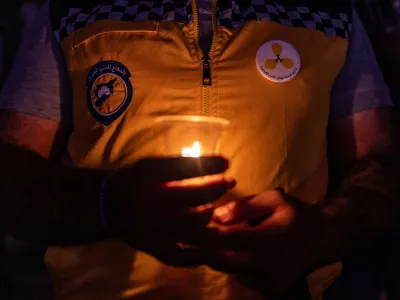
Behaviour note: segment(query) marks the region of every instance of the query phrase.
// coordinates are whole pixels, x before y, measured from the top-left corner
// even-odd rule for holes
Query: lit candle
[[[221,174],[217,174],[215,175],[211,175],[203,176],[192,178],[176,181],[171,182],[167,183],[168,188],[169,187],[182,186],[188,186],[205,184],[209,181],[212,180],[216,180],[221,176],[223,176]],[[195,158],[200,158],[203,153],[201,145],[199,141],[194,141],[192,145],[193,146],[186,147],[182,147],[180,152],[182,157]]]
[[[181,151],[182,158],[183,157],[190,157],[197,158],[201,156],[201,147],[199,142],[197,141],[195,141],[191,147],[183,147]]]

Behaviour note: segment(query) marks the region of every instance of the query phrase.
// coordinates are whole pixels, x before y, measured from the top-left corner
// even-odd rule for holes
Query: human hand
[[[226,191],[234,186],[235,181],[221,175],[228,167],[228,161],[220,157],[189,158],[177,157],[175,158],[151,158],[140,160],[131,167],[120,171],[109,179],[107,191],[110,226],[113,232],[135,248],[149,253],[165,263],[178,266],[196,265],[201,263],[195,249],[182,249],[179,245],[179,239],[191,234],[195,231],[205,230],[212,217],[214,208],[213,202],[222,196]]]
[[[282,293],[304,278],[319,266],[319,256],[323,255],[323,251],[332,251],[325,244],[325,235],[329,233],[329,225],[322,211],[319,207],[306,204],[279,191],[269,191],[259,195],[230,203],[215,210],[214,221],[220,225],[202,237],[192,237],[202,241],[202,245],[206,250],[204,254],[207,264],[213,268],[224,272],[236,274],[241,281],[255,288],[260,288],[272,295]],[[243,226],[243,222],[251,223]]]

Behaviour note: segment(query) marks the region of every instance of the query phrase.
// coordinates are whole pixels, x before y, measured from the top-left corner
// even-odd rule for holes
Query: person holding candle
[[[309,275],[309,289],[313,299],[320,299],[324,291],[339,275],[341,260],[376,241],[397,225],[400,210],[397,167],[400,162],[394,136],[391,100],[365,32],[349,1],[322,2],[304,0],[288,1],[206,1],[198,0],[128,1],[116,0],[64,1],[52,0],[43,9],[30,38],[24,41],[19,61],[23,69],[13,73],[1,98],[0,187],[2,191],[1,228],[20,237],[49,245],[46,261],[54,282],[58,299],[211,299],[233,300],[298,297],[287,292]],[[227,119],[232,125],[221,141],[221,152],[229,161],[220,157],[201,157],[201,144],[186,144],[184,157],[162,157],[163,131],[152,122],[152,118],[166,115],[206,116]],[[70,159],[71,169],[51,161],[65,154]],[[209,179],[183,184],[180,179],[216,174]],[[215,209],[214,201],[222,195],[227,204]],[[332,174],[328,180],[328,165]]]

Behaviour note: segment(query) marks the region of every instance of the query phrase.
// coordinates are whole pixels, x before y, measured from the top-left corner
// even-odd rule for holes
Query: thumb
[[[222,225],[227,225],[239,223],[261,218],[265,218],[267,216],[272,214],[275,210],[275,205],[271,205],[273,204],[265,198],[263,194],[259,194],[261,195],[253,196],[228,203],[228,204],[215,209],[214,212],[213,221]]]

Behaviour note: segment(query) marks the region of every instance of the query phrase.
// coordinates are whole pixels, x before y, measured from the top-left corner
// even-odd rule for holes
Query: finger
[[[247,274],[237,274],[236,277],[237,281],[246,286],[259,291],[260,292],[265,296],[269,294],[269,290],[270,290],[268,286],[271,282],[271,278],[267,278],[266,274],[261,274],[264,276],[260,276],[260,274],[249,273]]]
[[[214,156],[212,157],[201,157],[199,158],[183,157],[147,158],[137,161],[133,167],[135,174],[140,174],[140,179],[148,179],[153,181],[159,181],[163,182],[179,180],[209,175],[220,174],[227,170],[229,163],[225,158],[218,156]]]
[[[242,251],[259,250],[263,243],[260,240],[260,236],[258,232],[253,232],[253,228],[248,228],[241,225],[235,226],[228,227],[221,227],[207,228],[195,231],[190,234],[182,238],[182,242],[193,244],[197,245],[205,249],[212,250],[217,250],[215,249],[224,250]]]
[[[218,271],[235,274],[240,273],[254,273],[260,268],[262,264],[258,257],[253,255],[249,253],[228,251],[218,251],[214,252],[210,252],[203,255],[206,261],[206,264],[212,268]]]
[[[266,228],[253,228],[242,225],[238,225],[222,226],[214,228],[208,228],[194,232],[183,241],[185,242],[198,245],[206,249],[217,249],[247,252],[254,251],[262,251],[266,253],[274,253],[282,250],[282,244],[283,244],[281,235],[278,227],[272,224]]]
[[[186,210],[186,211],[173,217],[174,216],[169,215],[170,219],[166,220],[164,228],[161,228],[165,233],[181,241],[184,240],[189,240],[193,233],[197,231],[206,230],[207,226],[210,222],[212,217],[213,211],[213,206],[204,206],[194,209]]]
[[[145,252],[153,256],[160,261],[165,264],[176,267],[195,267],[204,264],[204,259],[201,252],[197,248],[183,247],[175,241],[161,236],[153,236],[147,239],[140,242],[141,245],[140,250]]]
[[[213,219],[218,223],[226,225],[252,220],[264,219],[268,216],[273,214],[277,206],[279,194],[278,192],[271,192],[258,195],[254,197],[246,199],[242,199],[234,202],[228,203],[227,205],[217,208],[214,213],[215,218]]]
[[[230,178],[218,175],[214,176],[210,176],[201,178],[190,179],[186,181],[164,183],[163,187],[165,194],[164,198],[172,200],[168,202],[168,207],[172,209],[179,208],[194,207],[203,205],[214,201],[224,195],[227,191],[235,186],[235,181]]]

